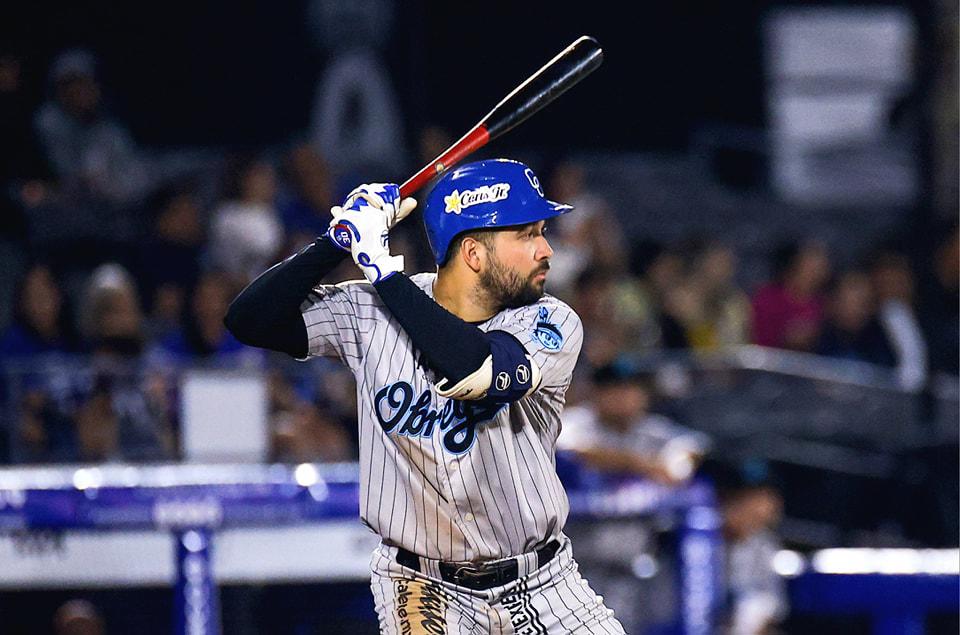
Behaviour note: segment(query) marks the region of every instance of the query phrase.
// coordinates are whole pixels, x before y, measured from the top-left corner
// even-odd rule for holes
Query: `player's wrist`
[[[376,284],[392,276],[397,273],[402,273],[404,266],[404,258],[402,255],[394,256],[385,251],[379,254],[371,255],[363,251],[359,251],[354,254],[354,260],[367,280],[373,284]]]

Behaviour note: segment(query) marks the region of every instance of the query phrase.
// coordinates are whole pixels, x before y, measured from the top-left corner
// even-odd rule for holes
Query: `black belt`
[[[439,569],[443,580],[456,585],[478,590],[484,590],[510,583],[519,577],[519,564],[516,557],[484,563],[475,563],[439,562]],[[537,568],[542,567],[553,558],[561,546],[559,541],[554,539],[536,550]],[[400,564],[421,573],[420,559],[418,555],[399,547],[396,560]]]

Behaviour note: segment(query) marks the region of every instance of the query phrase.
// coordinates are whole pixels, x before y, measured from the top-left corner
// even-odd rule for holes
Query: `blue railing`
[[[0,470],[0,529],[15,530],[115,530],[158,529],[172,532],[176,539],[175,632],[208,635],[219,633],[219,604],[211,558],[218,531],[238,527],[315,524],[357,517],[359,506],[358,467],[354,464],[325,465],[303,464],[295,466],[279,465],[229,465],[87,466],[56,468],[29,468]],[[682,582],[679,589],[678,633],[704,635],[713,632],[719,597],[719,520],[710,486],[696,481],[685,487],[669,488],[647,482],[633,481],[602,491],[573,491],[570,495],[572,517],[601,518],[640,516],[656,513],[674,513],[679,527],[679,569]]]

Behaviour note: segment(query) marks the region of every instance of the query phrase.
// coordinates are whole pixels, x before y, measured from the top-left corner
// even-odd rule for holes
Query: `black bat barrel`
[[[582,36],[564,50],[508,95],[488,113],[481,123],[486,129],[491,141],[523,122],[533,114],[551,102],[600,66],[603,59],[603,52],[596,40],[588,36]]]

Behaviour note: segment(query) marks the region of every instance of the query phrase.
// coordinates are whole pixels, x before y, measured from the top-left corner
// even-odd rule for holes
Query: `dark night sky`
[[[465,131],[513,87],[579,35],[592,34],[605,48],[605,63],[594,75],[511,134],[511,143],[518,145],[654,150],[683,149],[693,129],[707,123],[763,124],[762,50],[759,24],[764,2],[727,2],[722,9],[683,10],[674,3],[574,3],[459,3],[413,0],[398,3],[397,26],[385,52],[410,130],[426,122],[439,122],[454,132]],[[277,144],[303,131],[308,121],[314,88],[325,54],[312,45],[305,19],[307,0],[281,0],[139,3],[105,2],[21,2],[3,30],[2,39],[27,54],[27,77],[39,98],[46,65],[58,49],[82,43],[99,53],[110,105],[128,123],[139,141],[150,145]]]

